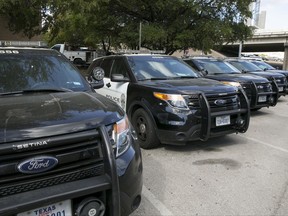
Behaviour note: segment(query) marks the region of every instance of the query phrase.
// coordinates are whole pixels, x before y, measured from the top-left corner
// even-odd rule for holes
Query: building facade
[[[26,46],[39,47],[43,47],[47,46],[47,43],[43,41],[42,36],[36,36],[30,39],[22,33],[20,33],[16,34],[10,31],[8,25],[8,21],[5,17],[1,16],[0,17],[0,45],[3,46]]]

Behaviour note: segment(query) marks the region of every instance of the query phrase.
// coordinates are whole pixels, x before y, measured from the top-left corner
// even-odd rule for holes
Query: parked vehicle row
[[[272,73],[256,70],[239,70],[233,62],[242,60],[234,59],[219,60],[208,57],[203,57],[186,58],[182,60],[175,57],[160,55],[125,54],[100,57],[94,60],[87,72],[90,83],[98,83],[97,76],[95,77],[93,71],[103,69],[104,73],[103,88],[97,90],[98,93],[115,101],[125,110],[135,129],[139,139],[140,146],[147,149],[156,147],[160,144],[182,145],[194,140],[206,140],[211,137],[238,132],[245,132],[248,128],[250,115],[249,111],[276,105],[279,97],[286,94],[287,82],[285,75],[278,73]]]
[[[242,87],[245,91],[250,101],[250,106],[252,110],[257,110],[263,107],[275,106],[277,103],[277,99],[281,96],[285,96],[288,91],[287,72],[285,71],[276,70],[272,71],[264,70],[257,66],[254,61],[250,61],[237,58],[229,58],[223,60],[205,56],[201,56],[195,57],[184,58],[184,61],[192,67],[206,76],[210,78],[215,79],[222,81],[236,81],[238,85]],[[272,95],[267,97],[258,94],[265,94],[264,92],[268,93],[267,88],[259,83],[261,82],[253,80],[253,78],[262,79],[262,83],[267,82],[271,83]],[[260,63],[257,59],[257,63]]]
[[[237,86],[243,88],[249,100],[251,110],[259,109],[263,107],[275,106],[277,102],[278,98],[278,92],[277,84],[274,80],[270,81],[264,77],[259,76],[252,74],[243,74],[236,68],[232,65],[225,61],[209,57],[202,56],[200,57],[192,57],[186,58],[183,60],[192,67],[203,74],[206,78],[214,79],[228,84]]]
[[[106,56],[95,59],[88,69],[89,82],[98,84],[98,76],[93,73],[103,68],[105,76],[103,82],[103,88],[97,90],[98,93],[111,99],[118,103],[126,112],[132,123],[136,131],[141,148],[153,148],[161,144],[183,145],[194,140],[206,140],[211,137],[240,132],[243,133],[248,129],[250,114],[249,102],[243,90],[237,86],[229,85],[210,79],[199,77],[199,74],[181,60],[175,57],[162,55],[126,54],[122,55]]]
[[[247,60],[238,59],[236,58],[232,59],[230,58],[224,60],[235,66],[239,71],[240,71],[243,73],[248,73],[253,74],[264,77],[271,81],[271,82],[275,81],[277,83],[279,95],[280,96],[286,95],[287,91],[287,80],[286,76],[281,73],[274,72],[268,71],[269,70],[264,71],[260,68],[251,62]]]
[[[238,70],[228,60],[222,61],[210,58],[193,58],[181,59],[160,54],[128,54],[105,56],[94,59],[88,69],[86,80],[64,55],[52,49],[0,47],[0,95],[1,99],[0,114],[0,216],[45,215],[128,215],[140,206],[143,181],[143,167],[140,147],[147,149],[155,148],[161,144],[170,145],[184,145],[196,140],[206,141],[210,138],[235,133],[244,133],[249,129],[250,111],[264,107],[275,106],[280,95],[285,95],[287,90],[287,78],[282,73],[262,71]]]

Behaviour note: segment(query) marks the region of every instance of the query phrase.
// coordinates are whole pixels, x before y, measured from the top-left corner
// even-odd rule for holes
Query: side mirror
[[[93,89],[98,89],[103,87],[104,85],[104,84],[103,80],[99,81],[96,81],[92,83],[90,81],[90,85],[91,85]]]
[[[128,82],[129,80],[129,78],[125,77],[121,74],[112,74],[111,79],[111,81],[116,82]]]
[[[208,75],[208,71],[207,70],[203,68],[203,69],[200,70],[200,73],[202,77],[204,77]]]

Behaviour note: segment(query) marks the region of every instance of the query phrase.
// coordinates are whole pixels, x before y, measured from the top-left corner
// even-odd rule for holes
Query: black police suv
[[[288,71],[282,70],[277,69],[264,61],[257,60],[253,59],[251,60],[247,59],[251,62],[263,70],[263,71],[268,72],[273,72],[283,74],[286,78],[287,82],[288,80]],[[288,89],[286,86],[286,93],[288,93]],[[282,90],[281,88],[280,91]]]
[[[0,47],[0,168],[0,216],[20,216],[29,215],[33,216],[46,215],[54,216],[83,215],[128,215],[138,207],[141,199],[142,181],[142,163],[140,147],[136,142],[131,126],[125,113],[117,104],[98,94],[67,59],[55,50],[30,48],[6,48]]]
[[[223,82],[229,84],[241,87],[243,88],[249,100],[250,104],[250,109],[257,110],[263,107],[275,106],[277,104],[278,96],[278,91],[277,84],[266,79],[266,78],[252,74],[242,74],[240,71],[230,64],[222,60],[207,56],[197,56],[193,57],[187,57],[182,59],[194,69],[202,73],[205,77]]]
[[[278,87],[279,96],[287,95],[286,94],[286,90],[288,87],[288,85],[286,77],[282,74],[280,73],[264,71],[260,68],[247,60],[236,58],[228,58],[224,60],[228,62],[231,64],[243,73],[249,73],[264,77],[271,81],[271,82],[275,81]]]
[[[244,92],[236,87],[230,85],[226,85],[214,80],[199,77],[189,66],[180,59],[170,56],[163,55],[137,54],[126,54],[122,55],[115,55],[102,57],[95,59],[88,69],[87,74],[90,75],[88,78],[92,84],[98,80],[99,70],[103,69],[105,73],[104,82],[104,87],[97,90],[97,92],[118,103],[127,113],[136,131],[141,148],[152,148],[160,144],[182,145],[194,140],[206,140],[210,137],[239,132],[244,132],[248,129],[250,114],[249,103]]]

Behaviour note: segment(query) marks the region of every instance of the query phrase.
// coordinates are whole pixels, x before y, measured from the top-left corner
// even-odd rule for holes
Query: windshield
[[[185,63],[181,60],[170,56],[129,56],[128,59],[129,64],[137,80],[142,81],[140,80],[158,79],[162,79],[187,78],[194,78],[199,77],[196,72]]]
[[[262,71],[262,69],[252,63],[248,61],[227,61],[239,70],[245,72],[249,72]]]
[[[252,61],[253,65],[254,64],[263,70],[277,70],[275,68],[268,64],[264,62],[260,61]]]
[[[50,52],[26,51],[21,50],[9,53],[4,53],[4,51],[0,53],[0,94],[12,92],[18,92],[39,89],[49,89],[54,90],[59,89],[65,89],[75,91],[83,91],[88,90],[88,85],[85,80],[80,74],[77,69],[72,66],[69,61],[61,57]]]
[[[214,59],[198,59],[194,60],[195,64],[200,68],[207,71],[209,75],[210,74],[221,74],[225,73],[226,74],[241,73],[239,70],[230,64],[226,62],[221,61]]]

